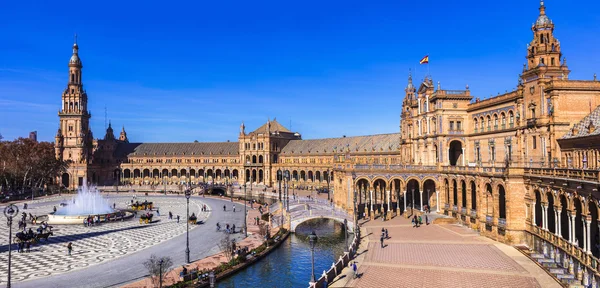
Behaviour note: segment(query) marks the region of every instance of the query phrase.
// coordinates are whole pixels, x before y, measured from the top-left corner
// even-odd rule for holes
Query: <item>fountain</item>
[[[99,215],[101,220],[105,220],[109,214],[112,219],[128,218],[133,214],[111,208],[110,204],[106,201],[95,187],[88,187],[85,185],[78,189],[78,193],[68,202],[66,206],[62,207],[55,212],[48,215],[48,224],[82,224],[84,219],[91,215],[94,216]]]

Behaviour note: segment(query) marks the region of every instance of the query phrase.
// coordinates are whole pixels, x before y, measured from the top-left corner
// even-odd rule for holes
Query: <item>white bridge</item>
[[[289,200],[289,214],[285,209],[285,201],[275,203],[270,206],[270,210],[273,215],[272,220],[272,225],[276,227],[282,225],[287,224],[285,215],[289,215],[289,221],[291,222],[289,225],[291,232],[295,232],[296,227],[305,221],[324,218],[331,219],[343,224],[345,219],[347,222],[349,232],[354,232],[354,220],[353,216],[343,210],[336,208],[329,203],[329,201],[320,199],[310,199],[303,197]]]

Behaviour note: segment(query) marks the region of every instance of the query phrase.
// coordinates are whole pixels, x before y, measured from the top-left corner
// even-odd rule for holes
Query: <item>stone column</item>
[[[576,216],[575,214],[571,214],[571,226],[570,224],[571,232],[571,239],[572,239],[571,243],[575,243],[575,220]]]
[[[439,191],[435,191],[436,195],[436,210],[439,214],[440,210],[440,206],[439,195]]]
[[[390,199],[391,195],[391,191],[389,189],[387,192],[387,212],[386,214],[388,219],[386,220],[390,220],[392,215],[391,204]]]
[[[546,217],[547,207],[546,205],[542,205],[542,228],[543,230],[547,230],[547,219]]]
[[[562,236],[562,226],[561,215],[562,211],[561,210],[557,210],[557,221],[556,221],[558,225],[558,235],[560,238],[564,238]]]
[[[532,210],[533,214],[532,212],[533,217],[532,221],[537,228],[538,224],[536,221],[536,211],[535,206],[536,208],[536,203],[535,201],[531,202],[533,203],[532,207],[534,208]]]
[[[568,216],[568,227],[569,237],[569,241],[570,243],[574,243],[572,229],[572,214],[569,213]]]
[[[586,228],[587,242],[586,240],[587,246],[587,250],[586,250],[588,254],[591,254],[591,235],[590,231],[591,219],[590,219],[586,221]]]
[[[423,212],[423,193],[422,189],[419,191],[420,195],[420,211]]]
[[[404,196],[404,202],[403,200],[404,204],[404,211],[406,214],[407,204],[407,191],[405,191]]]
[[[466,156],[465,151],[465,147],[463,147],[462,150],[462,166],[465,166]]]
[[[556,208],[554,210],[554,215],[555,221],[554,225],[555,231],[555,235],[559,236],[557,235],[559,234],[558,223],[560,221],[557,221],[558,217],[558,212]]]

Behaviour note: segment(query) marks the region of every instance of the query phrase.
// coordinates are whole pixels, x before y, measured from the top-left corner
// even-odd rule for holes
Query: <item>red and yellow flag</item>
[[[429,56],[427,55],[420,60],[420,64],[428,64],[429,62]]]

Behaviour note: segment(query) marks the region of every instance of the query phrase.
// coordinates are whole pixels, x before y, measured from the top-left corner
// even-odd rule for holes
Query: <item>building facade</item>
[[[290,131],[274,119],[249,133],[241,123],[237,142],[201,143],[130,143],[124,128],[117,139],[110,124],[103,139],[94,139],[89,124],[90,114],[81,74],[83,66],[75,43],[69,65],[69,80],[62,97],[59,128],[56,137],[56,157],[70,161],[69,169],[59,181],[70,190],[86,183],[101,185],[167,185],[213,181],[277,187],[283,171],[289,171],[291,185],[307,187],[333,187],[333,200],[336,206],[360,213],[391,216],[406,215],[405,211],[421,212],[428,205],[434,212],[446,214],[492,238],[517,244],[540,238],[578,257],[579,261],[591,267],[593,257],[598,257],[599,231],[598,212],[600,179],[599,166],[600,114],[600,101],[600,83],[596,80],[572,80],[560,43],[554,33],[554,24],[546,14],[546,8],[542,1],[537,19],[532,26],[532,39],[525,52],[526,60],[514,88],[510,92],[483,100],[472,96],[468,86],[461,90],[446,90],[429,76],[416,86],[409,75],[401,112],[400,131],[389,134],[306,140],[297,132]]]

